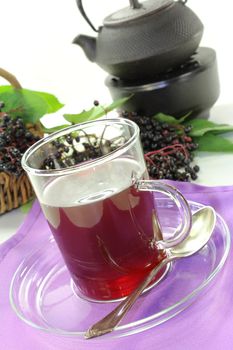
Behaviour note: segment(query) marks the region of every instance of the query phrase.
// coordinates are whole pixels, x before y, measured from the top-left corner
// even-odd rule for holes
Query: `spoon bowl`
[[[188,236],[180,243],[174,247],[167,249],[166,248],[167,256],[160,264],[150,271],[150,272],[134,291],[125,299],[111,312],[102,319],[89,328],[85,334],[85,338],[88,339],[106,334],[114,330],[114,329],[120,322],[141,294],[161,269],[169,263],[177,259],[190,256],[196,253],[204,247],[209,240],[215,227],[216,219],[216,213],[212,207],[204,207],[193,214],[192,221],[192,227]]]
[[[174,257],[178,258],[187,257],[197,252],[201,249],[206,245],[210,238],[216,223],[216,215],[214,209],[206,206],[193,214],[192,219],[192,227],[188,236],[179,244],[171,248],[170,249],[170,254]]]

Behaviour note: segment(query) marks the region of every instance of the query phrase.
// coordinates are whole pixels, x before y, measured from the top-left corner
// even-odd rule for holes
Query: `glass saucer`
[[[73,292],[71,280],[54,240],[50,237],[42,243],[40,247],[31,252],[22,262],[13,276],[10,289],[10,299],[12,307],[18,316],[29,325],[54,334],[74,336],[83,338],[86,330],[94,323],[103,317],[115,307],[118,303],[97,303],[88,301],[79,297]],[[173,263],[163,280],[148,292],[142,295],[116,329],[112,332],[100,338],[102,340],[116,337],[120,337],[140,332],[160,324],[173,317],[190,305],[200,294],[221,269],[229,253],[230,241],[230,234],[227,226],[221,216],[217,214],[216,226],[209,242],[203,249],[191,257],[180,259]],[[169,210],[174,209],[174,203],[169,199],[158,199],[157,204],[160,218],[166,208],[166,214],[162,223],[164,232],[169,231],[177,225],[174,214],[168,215]],[[203,205],[189,201],[192,213],[204,206]]]

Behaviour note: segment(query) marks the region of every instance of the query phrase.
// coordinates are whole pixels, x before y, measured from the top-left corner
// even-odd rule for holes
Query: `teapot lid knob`
[[[138,0],[129,0],[131,8],[135,9],[139,9],[142,5],[140,4]]]
[[[130,6],[126,8],[124,8],[108,16],[104,19],[104,25],[111,26],[120,25],[127,22],[141,18],[148,15],[149,14],[155,13],[175,4],[174,0],[148,0],[142,3],[141,3],[137,0],[129,0]]]

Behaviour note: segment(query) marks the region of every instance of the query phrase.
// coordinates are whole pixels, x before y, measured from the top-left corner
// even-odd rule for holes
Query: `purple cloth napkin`
[[[121,338],[104,341],[100,338],[86,341],[79,338],[63,337],[49,334],[31,327],[19,319],[11,308],[9,301],[9,286],[15,270],[27,254],[39,243],[41,239],[50,233],[37,201],[26,219],[15,235],[0,247],[0,341],[0,350],[26,350],[30,349],[37,350],[72,350],[76,349],[87,350],[116,350],[120,349],[127,350],[169,350],[187,350],[206,349],[217,350],[221,349],[228,350],[233,350],[233,246],[223,268],[217,276],[208,292],[198,297],[194,303],[178,315],[166,322],[149,330],[133,335]],[[233,233],[233,186],[213,187],[206,187],[193,184],[176,182],[172,184],[180,189],[187,199],[211,206],[224,218]]]

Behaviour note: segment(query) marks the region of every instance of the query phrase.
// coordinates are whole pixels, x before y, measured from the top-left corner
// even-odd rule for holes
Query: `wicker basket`
[[[33,189],[29,180],[25,172],[22,173],[18,178],[14,175],[4,172],[0,172],[0,214],[10,211],[26,203],[33,198],[34,194]]]

